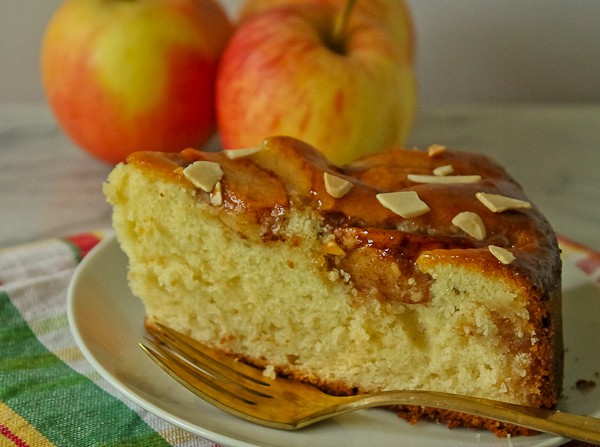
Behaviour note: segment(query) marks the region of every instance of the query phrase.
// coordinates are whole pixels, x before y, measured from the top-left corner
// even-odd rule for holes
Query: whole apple
[[[232,26],[222,8],[212,0],[67,0],[58,9],[48,25],[42,46],[41,59],[43,83],[49,103],[64,131],[81,147],[97,157],[110,163],[122,162],[129,153],[139,150],[177,151],[186,147],[203,145],[215,131],[215,80],[218,61],[232,32]]]
[[[279,0],[270,5],[263,0],[247,2],[242,11],[242,18],[223,55],[217,79],[217,123],[223,146],[229,148],[256,146],[266,135],[285,135],[299,138],[320,149],[328,158],[337,163],[345,163],[363,155],[403,144],[412,126],[416,107],[416,84],[413,71],[413,35],[411,19],[403,2],[399,0],[358,0],[349,17],[340,41],[332,39],[337,19],[347,0]]]

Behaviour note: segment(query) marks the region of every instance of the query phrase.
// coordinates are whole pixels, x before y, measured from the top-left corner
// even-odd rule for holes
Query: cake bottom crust
[[[474,416],[464,413],[426,407],[410,406],[400,406],[391,408],[395,411],[400,418],[404,419],[410,423],[415,424],[422,420],[445,424],[450,429],[458,427],[462,427],[474,429],[484,429],[493,433],[498,437],[504,438],[511,436],[530,436],[539,434],[539,432],[530,429],[499,421]]]

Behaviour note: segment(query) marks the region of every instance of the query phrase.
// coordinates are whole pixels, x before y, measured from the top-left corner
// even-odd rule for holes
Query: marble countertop
[[[540,207],[560,235],[600,251],[600,105],[479,105],[475,106],[454,106],[422,107],[408,145],[425,147],[433,143],[440,143],[456,149],[484,152],[500,161],[523,186],[530,199]],[[51,113],[44,104],[0,103],[0,247],[51,237],[60,237],[76,233],[110,228],[110,210],[101,192],[101,186],[111,168],[75,147],[59,129]]]

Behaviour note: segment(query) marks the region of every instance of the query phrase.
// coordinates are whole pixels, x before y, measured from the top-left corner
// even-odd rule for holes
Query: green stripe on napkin
[[[105,392],[86,377],[74,371],[41,344],[13,305],[5,292],[0,292],[0,400],[35,427],[38,431],[58,446],[70,447],[75,446],[170,446],[167,442],[121,401]]]

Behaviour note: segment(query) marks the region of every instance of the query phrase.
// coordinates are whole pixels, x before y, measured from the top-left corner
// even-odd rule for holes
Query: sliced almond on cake
[[[223,171],[218,163],[201,160],[193,163],[186,167],[183,171],[184,176],[196,187],[201,189],[206,192],[211,192],[214,188],[216,184],[223,176]]]
[[[464,183],[474,183],[482,179],[480,175],[448,175],[444,176],[436,175],[430,175],[408,174],[407,176],[408,180],[418,183],[437,183],[441,184]]]
[[[427,150],[429,158],[430,157],[434,157],[446,151],[446,146],[445,146],[438,144],[433,144],[429,146]]]
[[[249,156],[258,152],[261,150],[261,147],[255,147],[251,148],[231,149],[228,149],[224,150],[224,154],[230,159],[236,159],[244,157]]]
[[[335,176],[327,172],[324,172],[324,185],[326,190],[328,194],[335,198],[340,198],[347,194],[352,188],[353,184],[349,181],[337,176]]]
[[[476,196],[479,201],[484,204],[487,208],[496,213],[514,209],[526,209],[531,208],[531,204],[529,202],[497,194],[493,194],[481,192],[477,192]]]
[[[514,261],[515,257],[512,252],[504,248],[493,245],[489,245],[488,248],[491,253],[503,264],[509,264]]]
[[[337,256],[344,256],[347,254],[346,253],[339,245],[335,240],[330,240],[325,243],[323,248],[325,253]]]
[[[221,181],[217,181],[211,193],[210,198],[211,204],[216,205],[214,206],[219,206],[223,204],[222,187]]]
[[[422,215],[430,211],[430,209],[426,203],[421,200],[415,191],[399,191],[401,192],[380,193],[376,195],[377,200],[386,208],[399,215],[404,218],[410,218]]]
[[[468,211],[466,211],[458,214],[452,219],[452,223],[461,229],[466,233],[474,238],[478,240],[483,240],[486,236],[486,229],[484,224],[480,216],[476,213]]]
[[[452,165],[448,164],[449,165],[445,165],[437,167],[433,170],[433,174],[436,176],[446,176],[450,175],[454,173],[454,169]]]

